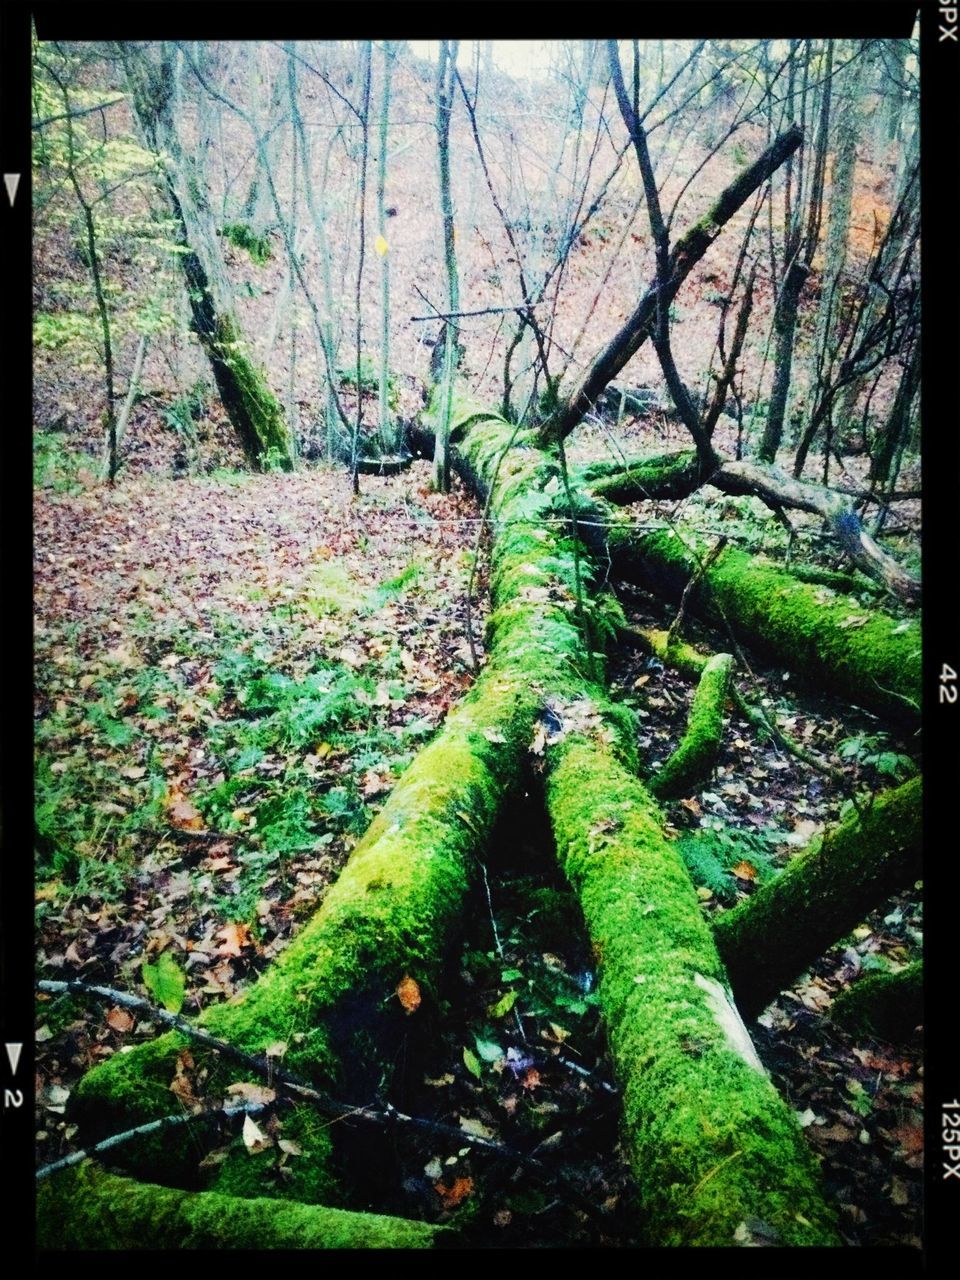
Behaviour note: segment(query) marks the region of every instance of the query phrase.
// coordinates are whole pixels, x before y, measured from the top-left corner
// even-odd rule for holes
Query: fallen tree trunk
[[[548,797],[561,860],[579,894],[601,964],[601,991],[619,1074],[629,1096],[625,1124],[649,1239],[656,1243],[750,1244],[752,1221],[763,1221],[785,1243],[837,1243],[832,1217],[796,1121],[760,1071],[723,987],[723,972],[687,875],[663,836],[649,794],[624,766],[635,767],[635,722],[627,710],[604,701],[602,644],[612,628],[595,586],[601,575],[577,531],[586,501],[572,520],[561,460],[532,446],[532,438],[495,416],[469,411],[459,421],[458,467],[488,494],[496,532],[491,569],[490,659],[473,692],[406,772],[317,913],[273,966],[238,1002],[215,1006],[200,1021],[218,1036],[258,1054],[280,1039],[288,1045],[284,1064],[313,1084],[350,1098],[386,1087],[397,1032],[406,1025],[396,988],[408,978],[428,1002],[439,982],[445,952],[465,907],[473,863],[487,842],[507,791],[522,778],[528,751],[549,753]],[[176,1035],[112,1058],[88,1074],[75,1092],[81,1115],[119,1128],[169,1109],[169,1088],[185,1045]],[[300,1107],[283,1128],[304,1149],[282,1194],[306,1201],[335,1200],[340,1193],[325,1134]],[[253,1196],[275,1192],[266,1166],[241,1149],[223,1165],[214,1189]],[[172,1165],[169,1151],[156,1147],[144,1155],[153,1176]],[[235,1075],[209,1060],[207,1091],[221,1089]],[[644,1007],[640,965],[649,965],[655,1017]],[[552,728],[558,718],[579,748],[567,750]]]
[[[841,549],[854,565],[896,597],[911,605],[920,605],[921,586],[918,580],[904,570],[863,528],[852,499],[820,486],[792,478],[773,466],[762,467],[751,463],[726,461],[710,478],[710,484],[730,494],[756,496],[771,507],[803,510],[822,516]]]
[[[830,1020],[852,1033],[902,1044],[912,1039],[923,1022],[923,962],[917,961],[894,973],[877,973],[858,980],[835,998],[829,1013]]]
[[[503,467],[499,490],[505,516],[522,503],[528,518],[509,525],[496,546],[492,573],[494,609],[490,624],[490,663],[469,696],[404,775],[313,918],[271,968],[239,1001],[212,1007],[199,1019],[202,1026],[253,1055],[280,1041],[288,1046],[284,1065],[316,1087],[350,1100],[368,1102],[385,1083],[406,1016],[395,994],[400,982],[409,977],[428,1001],[435,995],[446,954],[459,927],[475,868],[506,798],[521,778],[537,709],[550,689],[562,691],[583,676],[593,648],[581,639],[592,612],[589,600],[576,617],[577,573],[573,550],[546,533],[526,498],[541,458]],[[166,1115],[177,1062],[187,1045],[181,1034],[173,1033],[108,1060],[85,1076],[71,1098],[77,1117],[93,1137]],[[297,1107],[284,1129],[304,1150],[283,1193],[306,1201],[336,1200],[339,1194],[327,1129],[316,1130],[308,1108]],[[151,1138],[124,1151],[125,1164],[189,1181],[194,1161],[189,1144]],[[250,1162],[241,1147],[223,1166],[215,1182],[218,1189],[249,1194],[270,1193],[267,1161]],[[204,1088],[215,1091],[236,1078],[236,1070],[193,1047],[196,1074],[211,1073]],[[491,476],[498,451],[482,427],[472,437],[474,468]],[[502,422],[492,434],[502,450]],[[540,495],[542,508],[549,508],[552,497]]]
[[[815,1162],[803,1141],[797,1122],[770,1083],[728,994],[724,972],[688,874],[674,846],[663,836],[662,819],[647,791],[616,757],[608,739],[618,740],[616,727],[583,703],[572,718],[579,727],[547,748],[546,798],[560,864],[579,897],[601,973],[600,998],[617,1073],[623,1085],[623,1129],[630,1166],[637,1183],[641,1217],[647,1243],[671,1246],[729,1246],[753,1243],[751,1224],[761,1223],[777,1245],[839,1244],[833,1212],[824,1203]]]
[[[61,1172],[39,1184],[37,1196],[37,1247],[42,1250],[240,1249],[263,1250],[285,1249],[432,1248],[450,1234],[445,1228],[400,1218],[299,1203],[278,1203],[275,1199],[238,1197],[211,1192],[188,1192],[108,1174],[89,1162]]]
[[[864,814],[852,814],[844,823],[827,831],[791,861],[778,878],[717,920],[713,931],[739,1007],[745,1017],[753,1018],[804,969],[849,932],[892,893],[913,883],[921,873],[922,785],[918,777],[876,798]]]
[[[825,589],[800,582],[773,562],[728,546],[722,550],[691,592],[690,607],[710,622],[722,625],[726,619],[739,640],[774,658],[802,678],[908,728],[918,727],[920,711],[921,649],[919,622],[899,620],[872,608],[867,612],[860,605]],[[698,560],[710,552],[707,542],[696,535],[665,530],[635,535],[628,529],[613,527],[608,531],[608,548],[614,569],[624,577],[677,602],[698,567]]]
[[[684,450],[661,455],[640,456],[589,464],[579,470],[578,477],[599,498],[620,506],[649,499],[676,500],[687,496],[705,483],[733,496],[755,496],[773,510],[798,509],[822,516],[843,555],[875,584],[911,606],[920,604],[921,585],[864,530],[851,497],[816,484],[795,480],[773,466],[758,466],[749,462],[718,459],[719,465],[706,472],[694,451]]]

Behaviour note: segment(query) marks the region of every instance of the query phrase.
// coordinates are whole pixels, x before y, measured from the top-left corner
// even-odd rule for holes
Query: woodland
[[[919,86],[915,39],[34,43],[32,80],[37,1238],[42,1249],[919,1247],[922,1201]]]

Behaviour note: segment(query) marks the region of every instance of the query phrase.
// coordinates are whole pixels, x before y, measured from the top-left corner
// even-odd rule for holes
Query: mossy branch
[[[716,765],[722,740],[724,709],[730,688],[733,659],[731,654],[716,654],[705,663],[692,702],[686,732],[678,747],[649,784],[652,794],[659,799],[674,799],[691,794],[707,781]]]
[[[816,838],[777,878],[716,921],[714,932],[740,1010],[748,1017],[754,1017],[804,969],[849,932],[892,893],[913,883],[920,874],[922,783],[916,778],[875,798],[870,807]]]
[[[917,1029],[923,1022],[923,963],[917,960],[894,973],[873,974],[860,979],[837,996],[828,1014],[832,1021],[849,1032],[898,1043],[905,1043],[915,1038]]]
[[[399,1218],[264,1198],[243,1198],[211,1192],[190,1192],[133,1180],[103,1172],[92,1163],[65,1170],[40,1184],[37,1200],[38,1246],[41,1250],[265,1249],[428,1248],[437,1246],[449,1233],[442,1227]]]

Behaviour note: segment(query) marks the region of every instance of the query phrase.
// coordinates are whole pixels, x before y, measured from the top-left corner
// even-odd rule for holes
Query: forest
[[[35,1011],[37,1240],[41,1249],[884,1247],[919,1258],[923,1204],[923,943],[921,690],[920,65],[918,30],[909,38],[32,41]]]

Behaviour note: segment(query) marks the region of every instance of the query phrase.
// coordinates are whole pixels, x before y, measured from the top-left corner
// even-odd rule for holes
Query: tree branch
[[[687,231],[675,245],[670,255],[668,282],[661,296],[655,282],[643,296],[632,314],[595,360],[566,399],[541,428],[541,441],[546,445],[567,436],[594,403],[602,391],[655,330],[658,295],[664,305],[668,305],[687,276],[730,220],[759,186],[771,176],[801,145],[804,134],[794,125],[774,141],[755,162],[741,173],[722,193],[708,214]]]

